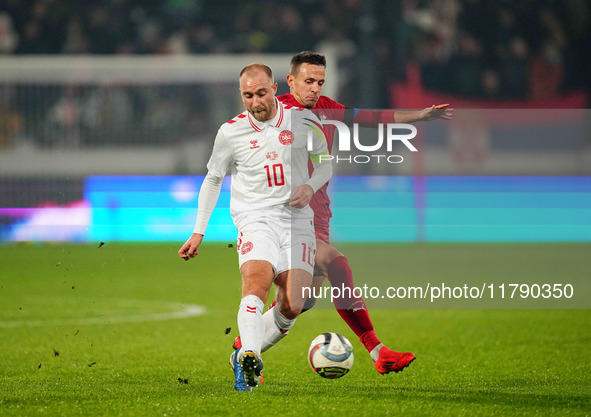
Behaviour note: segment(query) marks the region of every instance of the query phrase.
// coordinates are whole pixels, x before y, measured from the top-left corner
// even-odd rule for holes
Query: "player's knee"
[[[242,277],[242,288],[243,296],[250,294],[256,295],[264,301],[265,301],[272,283],[274,275],[272,267],[268,262],[258,261],[248,261],[242,265],[241,269]]]
[[[258,296],[265,303],[270,289],[271,282],[261,276],[250,276],[248,277],[243,277],[242,290],[242,295],[243,297],[250,294]]]
[[[343,257],[347,258],[342,254],[342,253],[335,248],[331,246],[327,256],[328,258],[328,265],[333,262],[336,258]]]
[[[273,266],[270,262],[263,260],[248,260],[242,264],[240,268],[242,275],[273,275]]]
[[[318,246],[317,253],[315,260],[315,271],[319,271],[323,276],[327,276],[329,266],[336,258],[344,256],[342,253],[335,248],[327,244],[323,244]]]

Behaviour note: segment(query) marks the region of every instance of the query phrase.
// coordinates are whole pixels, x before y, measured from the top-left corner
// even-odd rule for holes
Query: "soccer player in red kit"
[[[291,60],[290,71],[286,78],[291,92],[277,97],[285,104],[312,109],[320,119],[335,120],[357,123],[362,126],[376,127],[378,123],[411,123],[419,121],[429,121],[439,119],[451,119],[453,110],[447,105],[434,106],[418,111],[397,111],[391,110],[373,111],[350,109],[326,96],[321,95],[325,79],[326,58],[321,54],[305,51],[295,55]],[[324,276],[328,278],[332,286],[354,288],[351,270],[347,258],[329,243],[329,223],[332,216],[326,183],[314,195],[310,205],[314,212],[314,223],[317,242],[315,281],[315,286],[321,286]],[[359,298],[334,298],[334,304],[339,314],[359,338],[361,342],[369,352],[379,373],[399,372],[409,365],[415,358],[414,353],[400,353],[389,349],[381,343],[377,336],[363,299]],[[327,124],[324,128],[327,137],[329,153],[332,151],[335,127]]]

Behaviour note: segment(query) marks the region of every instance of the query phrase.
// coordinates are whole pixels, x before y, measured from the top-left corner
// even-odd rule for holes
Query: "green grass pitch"
[[[380,376],[375,370],[367,352],[333,309],[316,309],[302,315],[286,339],[265,354],[265,383],[252,393],[233,392],[233,376],[227,363],[237,331],[236,314],[241,291],[235,250],[224,245],[205,243],[198,258],[185,263],[175,255],[180,244],[144,245],[107,244],[103,246],[0,245],[0,416],[60,415],[151,416],[238,415],[260,416],[353,415],[447,416],[534,415],[591,415],[591,310],[393,309],[370,309],[373,322],[382,342],[395,349],[413,351],[418,359],[403,373]],[[512,273],[512,279],[533,282],[541,276],[582,281],[591,279],[590,245],[417,245],[338,246],[349,256],[357,282],[375,274],[372,256],[390,260],[392,264],[391,275],[432,277],[434,282],[446,276],[469,282],[476,275],[490,276]],[[310,369],[306,359],[309,343],[317,334],[327,331],[339,332],[353,341],[356,363],[349,374],[338,380],[323,380]],[[185,318],[170,318],[171,312],[182,312],[192,305],[204,306],[206,314]]]

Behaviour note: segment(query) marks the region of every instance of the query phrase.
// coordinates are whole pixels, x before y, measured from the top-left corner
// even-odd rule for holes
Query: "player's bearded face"
[[[273,93],[267,95],[273,99],[270,103],[265,103],[259,100],[258,103],[251,107],[245,104],[247,110],[254,116],[256,120],[261,121],[265,121],[270,120],[273,116],[270,115],[275,115],[275,108],[276,106]]]
[[[321,94],[325,80],[325,68],[319,65],[313,65],[305,63],[299,66],[295,74],[288,74],[288,83],[290,87],[290,91],[297,101],[307,108],[313,108],[316,104]]]
[[[277,83],[273,84],[271,80],[263,74],[263,76],[257,75],[252,77],[244,76],[241,80],[241,96],[245,107],[250,114],[257,120],[262,122],[272,119],[276,113],[276,108],[275,95],[277,88]]]

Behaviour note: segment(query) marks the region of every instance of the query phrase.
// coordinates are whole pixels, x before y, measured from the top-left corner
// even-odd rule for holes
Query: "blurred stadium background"
[[[184,241],[193,227],[199,186],[218,126],[241,110],[236,81],[241,66],[256,60],[269,64],[275,71],[280,93],[288,92],[284,81],[291,55],[304,49],[326,53],[329,63],[325,93],[347,105],[363,108],[414,109],[449,101],[456,109],[455,121],[419,125],[418,155],[404,154],[403,164],[339,164],[333,185],[335,241],[591,241],[591,129],[589,103],[591,64],[591,2],[575,0],[404,0],[387,2],[351,0],[305,0],[293,4],[277,1],[109,0],[78,2],[58,0],[2,0],[0,6],[0,241]],[[211,240],[233,240],[236,234],[229,220],[227,185],[208,233]]]

